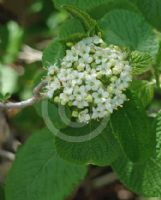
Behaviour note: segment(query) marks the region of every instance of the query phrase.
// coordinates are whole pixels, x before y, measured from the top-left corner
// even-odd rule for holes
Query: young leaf
[[[143,110],[139,110],[139,109],[136,105],[133,100],[130,100],[125,103],[122,109],[120,109],[116,112],[113,113],[110,120],[111,124],[112,131],[114,135],[117,139],[127,157],[132,161],[135,162],[142,162],[150,157],[153,151],[153,142],[151,132],[149,128],[149,122],[147,117]]]
[[[138,164],[133,163],[127,159],[124,155],[125,154],[120,154],[120,156],[118,160],[113,163],[112,164],[113,169],[117,172],[118,176],[125,185],[133,191],[143,196],[152,197],[160,197],[161,195],[161,189],[160,191],[161,183],[161,153],[160,155],[161,149],[161,143],[160,145],[161,137],[161,132],[160,134],[161,126],[161,114],[159,111],[158,115],[157,120],[158,118],[156,133],[156,151],[151,158],[146,161],[142,163]],[[155,129],[152,125],[151,130],[152,128],[153,139],[154,141],[155,135]],[[151,124],[152,122],[152,118],[150,122]]]
[[[110,164],[117,156],[119,151],[118,146],[119,145],[114,144],[113,140],[114,141],[108,122],[105,118],[103,123],[94,122],[82,127],[74,128],[70,127],[62,130],[60,131],[70,140],[60,139],[58,136],[56,139],[56,148],[59,155],[63,158],[72,162],[74,162],[80,164],[92,164],[99,165],[101,166]],[[105,124],[106,127],[104,127],[104,122]],[[106,125],[107,122],[107,127]]]
[[[159,47],[158,42],[151,26],[146,22],[144,18],[137,14],[136,13],[125,10],[118,9],[112,11],[108,13],[100,20],[99,24],[102,29],[103,32],[105,37],[105,41],[110,44],[114,44],[128,47],[132,50],[137,50],[143,52],[149,53],[152,56],[156,56]]]
[[[85,176],[86,172],[86,167],[72,164],[60,159],[55,150],[54,141],[54,137],[47,129],[43,129],[45,130],[40,131],[32,136],[23,147],[21,147],[18,153],[15,161],[8,176],[5,190],[6,196],[6,200],[14,200],[12,199],[21,200],[49,200],[53,199],[60,200],[64,199],[68,195],[72,192],[74,185],[78,184],[81,179]]]
[[[59,39],[66,42],[72,41],[71,42],[75,41],[74,42],[77,40],[81,40],[84,36],[85,37],[86,34],[84,28],[78,19],[72,19],[68,20],[61,26],[59,35]]]
[[[47,47],[43,53],[43,55],[42,59],[43,65],[44,67],[48,67],[57,63],[58,64],[59,64],[61,57],[62,59],[65,53],[65,47],[62,43],[57,40],[55,41],[54,41]]]
[[[89,34],[92,33],[96,34],[98,31],[98,29],[97,22],[88,15],[89,14],[73,6],[65,5],[64,4],[63,8],[68,11],[71,15],[79,19],[82,23],[85,29]]]
[[[144,108],[148,106],[151,102],[154,96],[154,83],[152,82],[147,81],[143,80],[135,80],[131,83],[130,88],[130,90],[133,96],[136,100],[137,101],[139,100]]]
[[[152,57],[149,54],[140,52],[138,51],[132,51],[129,57],[130,65],[132,66],[133,70],[133,74],[141,74],[147,71],[152,67],[153,61]]]

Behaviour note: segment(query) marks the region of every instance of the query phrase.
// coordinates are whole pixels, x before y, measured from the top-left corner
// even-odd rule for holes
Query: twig
[[[11,161],[14,161],[15,157],[15,154],[14,153],[3,150],[0,150],[0,156],[6,158]]]
[[[24,101],[18,102],[10,102],[4,103],[0,102],[0,108],[3,109],[9,109],[18,108],[22,108],[33,105],[35,103],[39,101],[39,99],[40,101],[42,97],[40,93],[42,89],[46,84],[46,80],[45,80],[41,82],[37,85],[37,86],[33,91],[33,96],[30,98]]]
[[[108,185],[116,181],[117,179],[117,175],[116,174],[112,172],[113,173],[103,175],[103,176],[96,178],[93,182],[94,189],[95,188],[99,188],[103,186]]]
[[[42,52],[32,48],[30,46],[26,45],[25,44],[21,53],[20,51],[19,58],[19,59],[23,60],[27,63],[29,63],[29,64],[34,62],[39,61],[42,59]]]

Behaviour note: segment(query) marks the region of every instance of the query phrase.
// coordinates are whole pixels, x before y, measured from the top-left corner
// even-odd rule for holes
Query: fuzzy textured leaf
[[[112,165],[113,169],[117,172],[119,179],[129,188],[136,193],[146,197],[160,197],[161,195],[161,189],[160,191],[161,183],[160,175],[161,173],[161,153],[160,155],[161,149],[161,143],[160,145],[161,137],[160,129],[161,125],[161,113],[159,112],[157,119],[157,129],[156,126],[156,122],[153,123],[153,119],[152,118],[149,122],[152,126],[151,125],[151,130],[153,135],[153,139],[155,142],[155,129],[156,131],[156,149],[150,159],[142,163],[138,164],[133,163],[127,159],[127,158],[124,154],[120,152],[119,160],[118,158],[117,161],[113,162]]]
[[[56,140],[56,148],[59,155],[63,158],[72,162],[74,162],[80,164],[94,164],[102,166],[103,165],[107,165],[111,163],[117,156],[119,151],[118,146],[113,143],[114,139],[110,129],[109,124],[107,124],[107,126],[104,130],[100,132],[101,128],[100,123],[96,122],[95,122],[80,128],[68,128],[61,130],[61,132],[68,136],[71,136],[78,137],[77,142],[67,141],[61,139],[57,137]],[[85,136],[86,140],[81,142],[79,136]],[[97,135],[97,136],[93,138],[91,138],[95,130]]]
[[[79,183],[80,180],[85,176],[86,172],[86,167],[72,164],[60,159],[55,150],[54,143],[54,138],[52,134],[48,130],[44,129],[45,130],[40,131],[32,136],[23,147],[21,147],[17,155],[16,159],[10,172],[7,180],[6,187],[6,200],[14,200],[12,199],[21,200],[52,200],[50,199],[62,200],[68,195],[70,194],[73,189],[73,186]]]
[[[40,116],[44,118],[44,122],[49,116],[49,118],[54,126],[56,127],[54,128],[61,129],[67,127],[67,121],[66,124],[63,120],[63,116],[61,112],[61,108],[60,110],[59,107],[55,104],[49,101],[45,100],[42,101],[38,103],[34,106],[36,110],[39,115]],[[63,114],[67,115],[67,117],[69,120],[71,116],[69,111],[66,107],[65,109],[65,113]]]
[[[110,0],[94,0],[96,1],[90,0],[82,0],[84,1],[76,0],[72,1],[74,0],[53,0],[55,4],[58,8],[62,7],[64,5],[70,5],[78,7],[80,9],[84,10],[88,10],[100,5],[101,4],[108,1]]]
[[[145,162],[141,164],[135,164],[130,161],[122,154],[118,160],[112,164],[113,169],[117,172],[118,178],[130,189],[140,195],[150,197],[160,197],[161,195],[161,189],[160,191],[161,183],[160,175],[161,173],[161,159],[158,159],[152,158]]]
[[[148,0],[141,0],[143,1],[137,0],[137,3],[136,4],[143,14],[148,21],[155,27],[159,30],[161,31],[161,1],[159,0],[152,0],[154,1]]]
[[[48,67],[57,63],[58,64],[59,64],[61,57],[62,59],[65,54],[65,46],[60,42],[56,40],[56,41],[53,42],[44,50],[42,59],[43,65],[44,67]]]
[[[84,37],[85,37],[86,34],[84,28],[80,22],[79,20],[75,19],[70,19],[68,20],[61,26],[59,35],[59,39],[66,42],[73,41],[75,41],[79,39],[80,40]]]
[[[98,29],[97,24],[98,23],[87,14],[89,13],[85,13],[87,12],[81,10],[76,7],[67,5],[64,5],[63,8],[69,12],[73,17],[75,17],[81,21],[83,25],[85,30],[90,33],[93,32],[91,33],[95,33],[95,30]]]
[[[140,52],[138,51],[132,51],[129,58],[130,63],[133,69],[133,74],[138,75],[136,74],[141,74],[147,71],[152,67],[153,61],[152,57],[149,54]]]
[[[132,50],[137,50],[143,52],[149,53],[152,56],[156,56],[159,46],[158,42],[154,33],[153,32],[152,27],[146,22],[144,18],[137,14],[136,13],[125,10],[117,9],[119,10],[114,10],[108,13],[100,20],[99,24],[102,29],[104,33],[105,41],[110,44],[114,44],[122,46],[128,47]]]
[[[89,13],[93,18],[98,19],[100,18],[108,12],[113,9],[120,8],[122,8],[135,11],[138,12],[138,8],[132,3],[127,0],[114,0],[116,1],[110,0],[85,0],[81,1],[77,0],[53,0],[55,4],[58,8],[60,8],[64,5],[72,5]]]
[[[115,9],[123,9],[131,11],[138,13],[139,13],[139,11],[136,5],[132,4],[134,3],[128,0],[105,0],[105,1],[96,6],[89,9],[88,8],[88,13],[95,19],[99,20],[100,19],[106,14],[111,11]]]
[[[111,116],[111,127],[114,135],[117,139],[127,157],[132,161],[135,162],[141,162],[148,159],[152,154],[154,146],[151,132],[149,128],[149,122],[144,111],[139,109],[134,102],[134,101],[130,100],[125,103],[122,109],[120,109]]]
[[[136,100],[137,103],[138,99],[141,103],[143,107],[147,107],[151,102],[154,96],[154,83],[152,82],[147,81],[143,80],[135,80],[131,83],[130,87],[130,90],[133,96]]]

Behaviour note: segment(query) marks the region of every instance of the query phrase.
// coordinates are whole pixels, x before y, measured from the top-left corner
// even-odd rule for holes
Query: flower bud
[[[54,102],[56,103],[60,103],[60,99],[57,95],[55,98],[54,96]]]
[[[73,117],[77,118],[79,114],[78,111],[73,111],[72,113],[72,117]]]
[[[78,67],[77,65],[77,70],[80,71],[84,71],[84,67],[79,65]]]
[[[66,45],[67,47],[71,47],[75,44],[71,42],[67,42]]]
[[[93,97],[89,94],[88,94],[85,99],[86,99],[88,103],[92,103],[93,101]]]
[[[101,72],[97,72],[97,76],[95,76],[99,79],[101,79],[103,77],[103,73],[100,71]]]

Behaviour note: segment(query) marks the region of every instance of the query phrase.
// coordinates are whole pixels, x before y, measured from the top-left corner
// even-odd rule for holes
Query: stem
[[[9,109],[18,108],[22,108],[33,105],[35,103],[42,99],[42,95],[40,93],[42,89],[46,84],[46,80],[45,80],[41,82],[35,87],[35,89],[33,91],[33,96],[30,98],[24,101],[18,102],[12,102],[4,103],[0,102],[0,108],[3,109]]]
[[[11,161],[14,161],[15,157],[15,154],[11,152],[0,149],[0,156],[6,158]]]

